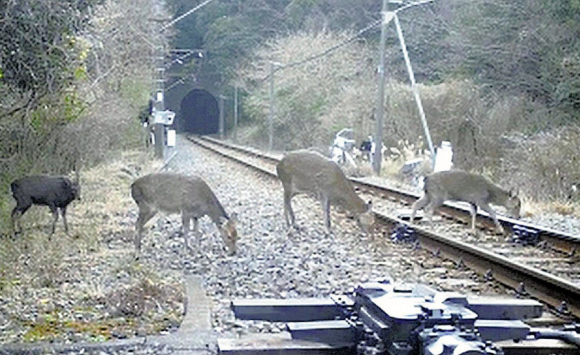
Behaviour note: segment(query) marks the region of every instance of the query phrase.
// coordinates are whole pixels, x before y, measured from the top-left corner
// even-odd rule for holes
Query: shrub
[[[506,153],[501,165],[501,179],[513,186],[517,186],[529,197],[538,200],[556,201],[578,201],[579,197],[577,192],[580,187],[580,167],[578,155],[578,148],[580,144],[580,126],[567,126],[529,136],[520,136],[512,137],[515,146]]]

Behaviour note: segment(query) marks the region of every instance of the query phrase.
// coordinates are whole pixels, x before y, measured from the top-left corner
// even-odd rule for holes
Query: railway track
[[[435,223],[433,227],[423,227],[419,225],[411,225],[401,218],[406,216],[402,210],[420,197],[416,194],[359,179],[352,179],[352,181],[359,193],[373,198],[373,209],[377,219],[381,222],[381,226],[376,232],[386,238],[413,243],[441,258],[451,260],[459,267],[465,267],[475,271],[487,279],[496,281],[510,288],[523,297],[533,297],[547,304],[552,312],[567,319],[580,317],[580,257],[577,252],[580,241],[578,237],[525,222],[504,217],[499,218],[509,237],[495,235],[493,221],[485,214],[478,214],[477,220],[478,232],[475,236],[466,232],[471,219],[468,208],[455,204],[447,204],[440,209],[439,213],[443,221]],[[264,152],[250,148],[228,144],[212,138],[190,136],[189,139],[194,143],[262,173],[275,177],[275,165],[282,158],[282,154]]]

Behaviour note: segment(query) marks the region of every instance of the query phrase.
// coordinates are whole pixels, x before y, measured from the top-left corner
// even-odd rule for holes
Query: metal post
[[[402,31],[399,20],[397,15],[395,14],[394,18],[397,31],[403,53],[409,76],[411,83],[414,96],[420,115],[424,131],[428,144],[431,153],[432,161],[432,167],[434,167],[435,161],[435,152],[430,133],[423,108],[418,89],[415,79],[414,74],[408,54]]]
[[[269,89],[270,99],[270,104],[269,127],[269,150],[272,151],[273,149],[273,138],[274,132],[273,123],[275,112],[274,88],[274,67],[275,65],[273,61],[270,61],[270,85]]]
[[[224,98],[226,98],[222,95],[220,95],[219,98],[219,133],[220,139],[224,140],[224,130],[225,126],[224,117]]]
[[[380,54],[378,72],[379,79],[378,86],[378,99],[376,113],[376,128],[374,140],[375,144],[375,154],[373,158],[373,169],[375,173],[380,176],[382,158],[383,126],[385,91],[384,89],[385,85],[385,55],[386,33],[386,28],[389,21],[387,19],[387,0],[383,0],[382,11],[383,22],[382,23],[380,45]]]
[[[165,69],[164,64],[164,57],[163,46],[160,46],[159,49],[157,71],[158,71],[156,99],[156,111],[165,111],[164,96],[164,73]],[[164,159],[165,149],[165,126],[163,123],[159,123],[155,122],[154,125],[155,151],[155,157],[160,159]]]
[[[237,140],[237,136],[238,116],[238,85],[236,84],[234,88],[234,119],[233,138],[234,142],[238,141]]]

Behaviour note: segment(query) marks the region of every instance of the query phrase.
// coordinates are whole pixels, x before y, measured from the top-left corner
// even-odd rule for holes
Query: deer
[[[59,210],[62,215],[66,234],[68,235],[69,229],[66,217],[66,211],[68,206],[72,201],[81,199],[81,188],[79,182],[79,177],[77,173],[75,181],[63,176],[55,176],[39,175],[23,177],[16,180],[11,183],[10,187],[12,195],[16,202],[16,205],[11,214],[12,229],[13,237],[22,232],[22,228],[19,224],[20,217],[33,205],[48,206],[53,215],[53,221],[50,236],[54,234],[56,225],[59,215]]]
[[[234,213],[230,218],[209,186],[201,177],[184,175],[176,173],[153,173],[137,178],[131,185],[131,194],[139,209],[136,225],[136,234],[134,242],[135,248],[135,258],[139,259],[141,251],[141,241],[145,224],[155,216],[158,211],[170,214],[181,214],[183,235],[185,240],[185,246],[189,249],[188,236],[192,219],[194,223],[194,233],[199,236],[198,219],[207,215],[216,226],[229,254],[233,256],[236,252],[236,242],[238,238],[236,227],[237,218]]]
[[[472,218],[471,231],[475,234],[475,227],[476,213],[478,207],[487,212],[494,221],[497,233],[504,234],[504,230],[497,218],[496,213],[489,204],[504,206],[512,217],[518,219],[520,218],[521,202],[517,195],[514,191],[508,191],[501,188],[494,184],[484,177],[479,175],[459,170],[450,170],[433,173],[425,177],[424,184],[424,195],[413,204],[410,220],[412,225],[417,211],[429,205],[431,212],[429,215],[429,221],[432,225],[432,217],[436,209],[442,205],[446,201],[460,201],[469,203]]]
[[[292,208],[291,201],[294,196],[300,194],[308,194],[313,195],[321,201],[324,217],[324,223],[328,232],[331,232],[330,205],[338,205],[355,215],[357,223],[366,234],[374,222],[374,216],[372,212],[372,201],[364,202],[356,193],[352,184],[338,165],[317,152],[305,150],[299,150],[286,153],[276,167],[278,177],[282,183],[284,192],[284,214],[287,226],[297,229],[294,212]]]

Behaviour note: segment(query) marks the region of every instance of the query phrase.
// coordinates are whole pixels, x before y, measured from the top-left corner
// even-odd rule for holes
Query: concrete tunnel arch
[[[214,134],[219,132],[219,107],[217,99],[213,95],[207,91],[202,89],[195,89],[191,91],[182,99],[180,107],[180,130],[196,134]]]

